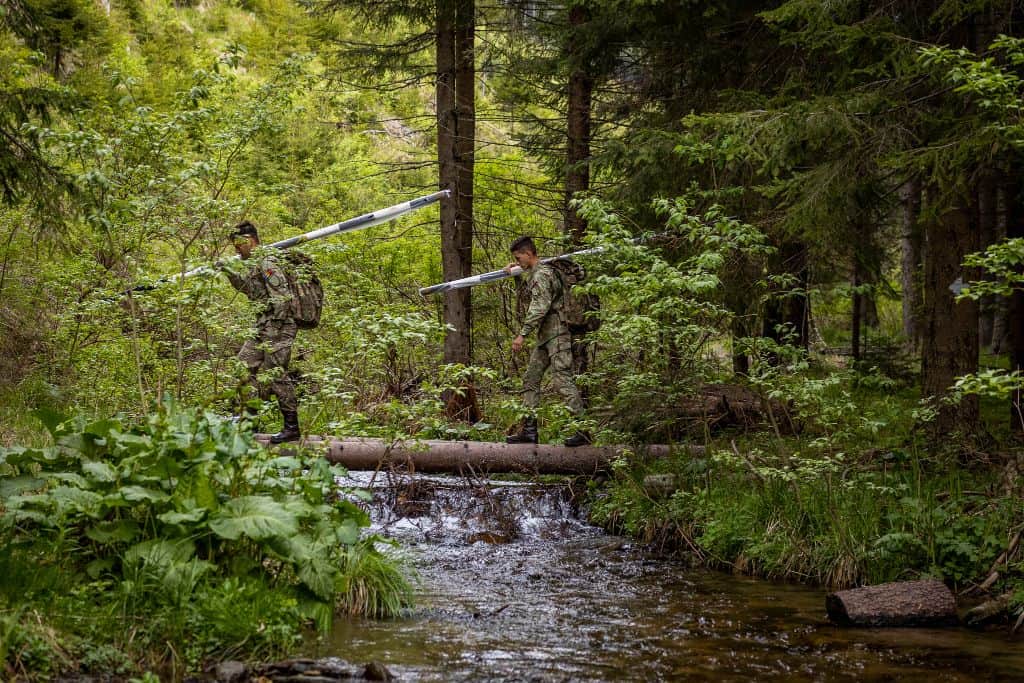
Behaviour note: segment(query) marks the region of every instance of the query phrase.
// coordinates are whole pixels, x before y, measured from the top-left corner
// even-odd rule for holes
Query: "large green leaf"
[[[50,451],[52,449],[40,449],[20,447],[3,449],[2,454],[3,461],[10,465],[17,467],[21,467],[27,464],[40,463],[46,463],[54,460],[53,455]]]
[[[186,512],[180,512],[176,511],[168,512],[158,515],[157,519],[166,524],[174,524],[179,525],[190,524],[194,524],[203,520],[209,510],[202,508],[196,508]]]
[[[194,555],[195,549],[193,542],[188,539],[177,539],[173,540],[159,539],[151,539],[137,544],[128,549],[123,556],[125,563],[130,564],[144,563],[165,566],[189,561]]]
[[[10,510],[19,510],[32,508],[51,509],[55,506],[55,500],[47,493],[38,493],[40,494],[15,495],[8,498],[5,502],[5,506]]]
[[[360,528],[353,519],[349,518],[343,521],[342,524],[337,527],[336,532],[338,542],[345,545],[353,545],[359,540],[360,534]]]
[[[324,600],[331,600],[335,594],[336,580],[339,573],[338,568],[321,558],[315,558],[302,564],[297,568],[298,577],[307,588],[318,597]]]
[[[87,565],[86,570],[87,574],[93,579],[97,579],[105,572],[111,570],[115,564],[114,558],[103,558],[101,559],[94,560]]]
[[[332,504],[339,513],[345,517],[352,519],[357,526],[368,526],[371,521],[368,513],[356,504],[344,499],[339,499]]]
[[[134,540],[137,536],[139,532],[139,524],[133,520],[109,520],[100,522],[86,530],[86,535],[93,540],[103,544],[110,544],[116,542],[128,542]]]
[[[206,467],[195,466],[183,471],[176,484],[175,495],[178,500],[187,499],[193,499],[195,506],[212,510],[217,508],[219,504],[215,490],[211,481]]]
[[[156,503],[166,502],[171,498],[166,492],[154,489],[131,485],[127,486],[121,487],[120,494],[125,500],[132,502],[137,502],[146,501]]]
[[[267,464],[268,467],[290,471],[294,471],[302,468],[303,464],[299,459],[293,456],[281,456],[270,460]]]
[[[90,461],[82,463],[82,471],[94,481],[107,483],[115,481],[117,478],[116,470],[108,463],[101,461]]]
[[[59,511],[73,511],[80,512],[90,515],[99,514],[103,497],[95,492],[74,487],[60,486],[51,490],[50,495],[57,504]]]
[[[45,480],[30,476],[20,476],[11,478],[0,478],[0,498],[7,499],[13,496],[22,494],[27,491],[31,491],[39,489],[45,484]]]
[[[80,474],[72,472],[58,472],[50,475],[52,479],[82,489],[88,489],[90,488],[88,480]]]
[[[220,537],[235,540],[243,536],[259,541],[276,536],[288,536],[298,532],[298,519],[282,505],[272,498],[261,496],[248,496],[232,499],[221,507],[210,521],[210,528]]]
[[[66,416],[53,409],[44,407],[32,411],[31,414],[40,420],[40,421],[51,435],[57,436],[59,426],[68,419]]]

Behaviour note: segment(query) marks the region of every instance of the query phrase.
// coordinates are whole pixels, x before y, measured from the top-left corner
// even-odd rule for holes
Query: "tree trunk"
[[[474,227],[475,102],[476,85],[475,54],[475,0],[458,0],[455,32],[456,86],[456,119],[455,158],[457,167],[456,240],[462,277],[472,275],[472,254]],[[465,311],[465,352],[459,358],[448,362],[470,363],[472,359],[472,317],[471,296],[468,292],[464,301]]]
[[[854,257],[853,290],[851,310],[851,356],[854,361],[859,361],[861,358],[861,324],[863,308],[862,303],[862,295],[860,289],[862,283],[861,270],[861,266],[859,257],[855,253]]]
[[[779,292],[769,297],[765,307],[762,336],[781,342],[786,341],[807,350],[809,343],[810,304],[806,294],[809,282],[809,275],[806,246],[799,242],[787,241],[782,244],[778,252],[779,263],[774,272],[793,276],[794,282],[793,288],[798,291]]]
[[[901,187],[900,194],[902,208],[901,233],[901,273],[903,334],[915,349],[919,346],[921,339],[921,314],[922,310],[921,279],[922,247],[919,219],[921,206],[921,188],[919,180],[909,180]]]
[[[570,204],[576,194],[585,192],[589,189],[590,171],[591,106],[594,81],[588,69],[587,56],[583,54],[576,31],[590,19],[590,10],[584,6],[574,4],[569,11],[569,21],[571,28],[569,44],[570,71],[568,85],[567,128],[567,153],[565,183],[565,229],[574,244],[581,244],[586,231],[586,222]]]
[[[826,596],[826,608],[829,619],[841,625],[876,627],[939,625],[954,625],[958,623],[955,598],[950,590],[940,580],[926,580],[890,583],[835,592]]]
[[[980,237],[979,249],[985,249],[996,241],[997,212],[996,191],[996,186],[993,178],[986,174],[979,182],[977,193],[978,224]],[[996,297],[990,295],[982,298],[979,303],[979,343],[981,347],[990,347],[993,341],[996,306]]]
[[[953,288],[973,278],[974,274],[965,272],[961,265],[965,255],[977,250],[978,235],[972,220],[974,212],[968,208],[952,208],[927,222],[924,229],[927,246],[924,286],[924,331],[922,349],[922,391],[924,398],[934,399],[937,416],[932,426],[932,437],[940,439],[958,432],[965,435],[973,432],[978,416],[978,400],[976,396],[966,396],[956,405],[941,402],[958,377],[976,371],[978,366],[977,303],[969,300],[956,302]]]
[[[436,98],[437,103],[439,187],[451,189],[454,201],[441,203],[440,208],[443,276],[446,281],[471,275],[472,257],[472,156],[475,116],[473,110],[474,91],[472,80],[472,27],[467,31],[464,5],[469,4],[470,23],[472,23],[472,3],[465,0],[439,0],[437,7],[437,27],[436,50],[437,79]],[[450,290],[444,294],[443,319],[451,327],[446,334],[444,344],[444,362],[470,364],[472,355],[471,342],[471,289]],[[469,94],[459,93],[460,80],[464,82],[467,61],[470,69]],[[468,110],[460,109],[468,105]]]
[[[341,439],[312,436],[304,439],[302,445],[313,450],[320,449],[331,462],[339,463],[352,470],[375,470],[383,466],[398,466],[421,472],[463,472],[476,475],[489,472],[540,474],[592,474],[605,469],[626,450],[626,446],[586,446],[570,448],[563,446],[439,440],[396,442],[380,439],[361,438]],[[696,446],[678,450],[666,445],[649,445],[639,450],[648,457],[666,457],[674,451],[703,453],[703,448]],[[269,435],[261,434],[256,438],[265,445],[269,442]]]
[[[1010,347],[1010,335],[1011,323],[1009,315],[1010,311],[1010,297],[999,296],[994,298],[993,328],[990,352],[995,355],[1007,353]],[[1012,185],[1007,183],[1000,183],[997,187],[996,192],[995,241],[999,242],[1007,238],[1009,233],[1009,225],[1011,221],[1012,204],[1015,191]]]
[[[1018,289],[1009,298],[1008,313],[1009,370],[1024,373],[1024,291]],[[1007,238],[1024,238],[1024,207],[1021,202],[1020,187],[1014,187],[1012,193],[1007,194],[1010,201],[1009,219],[1007,229]],[[1010,407],[1010,423],[1013,430],[1018,433],[1024,432],[1024,396],[1019,390],[1011,394]]]

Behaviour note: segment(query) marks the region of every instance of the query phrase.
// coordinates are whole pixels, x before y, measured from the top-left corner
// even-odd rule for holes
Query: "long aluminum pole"
[[[370,213],[314,230],[310,232],[266,245],[269,248],[285,249],[301,244],[333,235],[370,227],[387,222],[403,214],[422,208],[440,200],[449,198],[451,191],[446,189]],[[205,265],[168,277],[162,278],[152,285],[141,285],[125,291],[127,292],[153,289],[158,285],[210,271],[211,266]],[[231,259],[239,258],[234,255]]]
[[[524,271],[518,266],[514,266],[509,270],[499,270],[442,283],[418,289],[422,296],[494,282],[519,275]],[[606,247],[595,247],[558,256],[541,259],[540,263],[550,263],[557,260],[599,253],[605,251]]]

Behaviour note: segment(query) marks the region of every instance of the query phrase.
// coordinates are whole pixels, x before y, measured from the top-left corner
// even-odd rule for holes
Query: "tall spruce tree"
[[[394,29],[400,24],[407,28],[393,41],[380,43],[346,40],[339,42],[339,59],[335,66],[349,71],[362,81],[362,87],[383,87],[389,78],[408,85],[430,79],[434,80],[437,135],[437,156],[439,188],[452,190],[452,199],[441,204],[442,275],[446,281],[471,275],[473,242],[473,191],[475,144],[475,40],[476,8],[473,0],[414,0],[408,3],[389,0],[367,3],[350,0],[328,0],[316,6],[322,12],[349,10],[362,17],[368,25]],[[467,288],[444,293],[443,320],[449,326],[444,343],[444,362],[449,363],[472,363],[472,311],[471,290]],[[433,63],[428,67],[422,57],[433,48]]]

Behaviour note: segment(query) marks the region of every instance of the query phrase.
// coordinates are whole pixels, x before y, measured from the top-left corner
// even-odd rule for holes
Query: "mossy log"
[[[920,580],[918,581],[896,582],[835,592],[826,596],[826,609],[830,620],[840,625],[877,627],[954,625],[958,623],[955,598],[952,592],[939,580]]]
[[[374,470],[378,468],[396,466],[419,472],[483,473],[492,472],[542,474],[593,474],[607,469],[612,461],[631,448],[624,446],[587,446],[571,448],[557,445],[513,444],[471,441],[446,441],[434,440],[391,442],[380,439],[360,438],[327,438],[310,436],[303,439],[302,445],[315,449],[323,449],[327,458],[352,470]],[[647,457],[663,457],[669,454],[673,447],[665,445],[647,445],[636,451]],[[264,444],[268,443],[269,435],[257,435],[257,439]],[[688,447],[692,451],[701,450],[696,447]],[[284,444],[286,449],[294,444]]]

